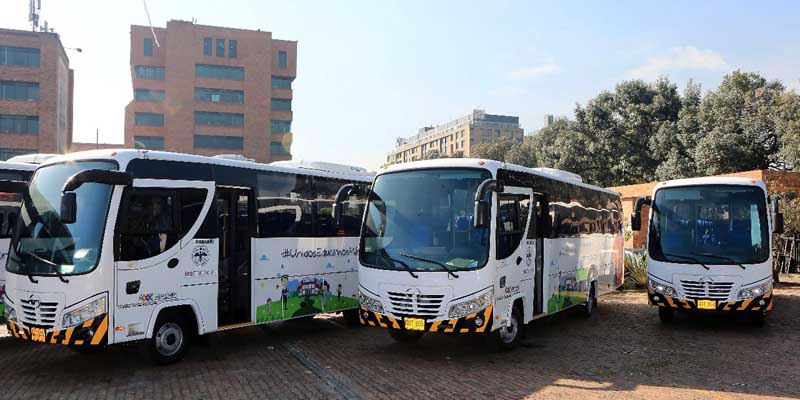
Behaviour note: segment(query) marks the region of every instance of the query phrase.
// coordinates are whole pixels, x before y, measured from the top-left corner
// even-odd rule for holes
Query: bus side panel
[[[0,316],[4,315],[4,304],[5,284],[5,278],[6,272],[5,270],[6,260],[8,256],[10,243],[10,239],[0,238]]]
[[[256,323],[262,323],[322,313],[354,308],[358,307],[357,292],[358,283],[357,270],[357,253],[358,237],[334,237],[332,238],[266,238],[254,240],[253,255],[253,312]]]

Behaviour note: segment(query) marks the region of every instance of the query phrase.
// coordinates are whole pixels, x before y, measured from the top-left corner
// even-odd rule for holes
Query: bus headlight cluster
[[[648,287],[652,290],[663,295],[671,297],[677,297],[677,293],[675,289],[670,286],[656,281],[652,279],[648,279]]]
[[[489,290],[475,298],[452,305],[449,312],[449,318],[460,318],[484,309],[490,305],[493,297],[493,291]]]
[[[90,319],[103,314],[107,312],[106,301],[105,297],[101,297],[89,303],[71,311],[65,313],[63,317],[62,328],[66,328],[78,325]]]
[[[768,281],[758,284],[745,287],[739,290],[738,295],[738,299],[740,300],[758,297],[763,295],[767,293],[772,290],[772,283],[769,279]]]
[[[4,310],[4,317],[6,321],[10,320],[15,321],[16,319],[16,313],[13,305],[9,304],[6,304]]]
[[[371,297],[366,295],[361,291],[359,289],[359,304],[363,307],[370,311],[382,314],[384,313],[384,309],[380,300]]]

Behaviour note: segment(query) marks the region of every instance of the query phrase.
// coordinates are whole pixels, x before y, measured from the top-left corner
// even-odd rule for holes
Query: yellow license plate
[[[45,330],[41,328],[31,328],[31,340],[34,341],[40,342],[44,342],[46,337]]]
[[[715,310],[717,306],[717,302],[714,300],[698,300],[697,303],[697,307],[698,309],[711,310]]]
[[[421,331],[425,329],[425,321],[424,319],[416,318],[406,318],[404,321],[404,326],[406,330],[410,330]]]

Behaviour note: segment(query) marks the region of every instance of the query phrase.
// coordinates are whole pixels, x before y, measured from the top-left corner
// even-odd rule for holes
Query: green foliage
[[[515,143],[506,139],[502,139],[488,144],[478,144],[472,147],[471,156],[475,158],[481,158],[491,160],[502,161],[506,161],[506,155],[515,144]]]
[[[629,288],[642,288],[646,287],[647,279],[647,252],[639,252],[641,253],[626,254],[624,259],[625,269],[625,278],[624,287]]]

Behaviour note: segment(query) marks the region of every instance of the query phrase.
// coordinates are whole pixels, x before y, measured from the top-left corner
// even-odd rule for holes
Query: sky
[[[665,4],[635,1],[596,2],[470,1],[388,1],[146,0],[153,26],[164,27],[169,19],[195,20],[200,24],[272,31],[275,39],[298,40],[298,72],[294,84],[293,158],[344,163],[375,169],[384,161],[396,138],[414,135],[420,127],[444,123],[480,108],[492,114],[518,115],[527,135],[542,127],[546,113],[571,117],[575,107],[626,79],[651,80],[665,75],[682,88],[690,78],[707,90],[716,88],[725,74],[733,70],[756,71],[800,92],[800,2],[676,1]],[[101,142],[123,143],[124,107],[132,98],[129,59],[129,25],[148,25],[142,0],[42,0],[42,18],[60,35],[64,47],[83,48],[83,52],[68,50],[71,68],[75,69],[74,140],[93,142],[98,128]],[[29,29],[26,0],[0,0],[0,28]]]

